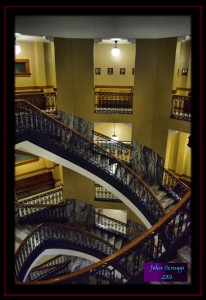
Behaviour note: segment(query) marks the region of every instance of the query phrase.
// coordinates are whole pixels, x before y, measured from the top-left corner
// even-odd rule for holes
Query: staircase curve
[[[135,211],[139,217],[140,212],[149,222],[145,222],[145,226],[149,229],[142,236],[135,239],[129,244],[111,255],[92,265],[78,272],[61,276],[52,280],[42,281],[43,284],[78,282],[82,282],[82,274],[84,274],[84,282],[91,282],[93,276],[105,279],[105,270],[108,272],[106,278],[109,283],[114,283],[114,270],[108,269],[108,265],[119,263],[122,267],[122,275],[125,270],[129,271],[128,282],[132,282],[134,278],[142,274],[142,265],[140,268],[140,256],[144,257],[143,261],[164,261],[173,249],[179,247],[180,240],[184,242],[184,237],[188,232],[190,228],[190,190],[187,190],[185,194],[179,202],[170,212],[165,215],[165,211],[152,191],[133,170],[109,153],[75,131],[70,129],[54,118],[49,116],[25,101],[17,101],[15,113],[16,129],[16,148],[28,151],[39,156],[49,158],[48,154],[56,158],[61,157],[61,165],[63,160],[69,162],[71,170],[76,164],[79,169],[79,173],[86,171],[87,177],[94,176],[97,182],[112,192],[115,190],[118,197],[129,207],[139,207]],[[18,252],[17,267],[24,260],[26,248],[22,245]],[[122,276],[120,282],[125,282]],[[27,284],[22,282],[17,282],[17,284]],[[41,285],[41,281],[35,283]],[[121,193],[117,193],[118,189]]]
[[[19,100],[15,100],[15,148],[26,151],[38,156],[46,158],[73,170],[85,176],[98,183],[114,194],[140,218],[146,228],[149,228],[165,215],[165,211],[161,203],[150,188],[138,175],[135,171],[131,169],[122,161],[76,131],[71,129],[61,122],[53,117],[42,111],[27,101]]]

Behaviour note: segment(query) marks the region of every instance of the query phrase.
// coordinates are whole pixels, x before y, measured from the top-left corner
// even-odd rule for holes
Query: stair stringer
[[[119,181],[111,176],[111,174],[108,181],[108,174],[97,166],[92,165],[91,169],[91,163],[84,160],[78,157],[78,162],[76,158],[71,155],[68,156],[68,151],[66,156],[68,159],[63,158],[64,153],[60,156],[54,153],[49,151],[44,148],[49,148],[47,145],[48,139],[45,144],[40,138],[37,144],[43,144],[41,147],[31,141],[25,140],[15,144],[15,149],[17,149],[28,152],[37,156],[39,156],[52,161],[76,172],[98,183],[114,194],[128,207],[135,213],[142,222],[147,229],[151,227],[155,221],[153,220],[149,221],[145,216],[146,211],[143,212],[137,207],[138,203],[135,205],[131,200],[133,196],[131,192],[131,198],[127,198],[123,192],[128,193],[128,189],[118,182]],[[60,153],[59,148],[56,152]],[[112,184],[108,183],[109,180]],[[83,164],[84,168],[81,165]],[[79,166],[77,163],[79,162]],[[141,209],[144,210],[144,208]]]

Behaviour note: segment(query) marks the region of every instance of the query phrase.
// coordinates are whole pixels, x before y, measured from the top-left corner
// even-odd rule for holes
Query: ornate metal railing
[[[120,200],[112,193],[105,188],[100,185],[96,183],[95,184],[95,201],[99,201],[114,202],[121,202],[121,200]]]
[[[55,280],[43,280],[32,284],[50,284],[54,283],[81,284],[101,284],[102,280],[110,284],[115,283],[123,283],[132,281],[134,277],[136,278],[142,274],[144,262],[151,261],[163,261],[168,258],[170,252],[178,248],[180,244],[188,234],[190,230],[191,220],[190,208],[191,204],[190,198],[191,194],[190,190],[186,190],[184,196],[172,210],[154,225],[145,233],[112,255],[103,259],[99,262],[80,271],[75,272],[71,274],[63,275],[55,278]],[[15,268],[17,275],[23,276],[27,269],[26,259],[33,259],[33,252],[40,243],[42,236],[41,230],[32,238],[30,234],[19,248],[17,254],[18,258]],[[25,133],[28,123],[29,121],[33,131],[39,128],[38,123],[35,118],[37,114],[33,114],[30,121],[28,119],[28,112],[31,113],[31,106],[26,106],[17,113],[17,120],[22,126],[16,130],[17,136]],[[65,137],[65,130],[64,133],[60,130],[54,128],[51,121],[50,126],[53,130],[53,134],[57,133],[57,137]],[[48,239],[56,237],[53,227],[49,232]],[[101,154],[106,154],[101,147],[96,147]],[[39,123],[43,125],[42,118],[48,119],[43,113]],[[27,282],[23,283],[17,281],[17,284],[31,284]],[[115,159],[111,154],[105,157]],[[65,140],[64,138],[58,138],[61,142]],[[30,127],[28,132],[32,133]],[[46,128],[42,125],[41,129]],[[59,125],[61,123],[55,120]],[[74,131],[69,133],[75,133]]]
[[[185,194],[190,188],[181,181],[170,172],[168,170],[164,169],[163,176],[162,184],[161,187],[172,197],[176,200],[179,201]]]
[[[139,282],[144,269],[144,263],[153,261],[158,262],[168,261],[172,253],[184,244],[190,232],[191,222],[191,192],[187,191],[185,195],[175,207],[153,226],[139,237],[135,239],[130,243],[114,253],[98,262],[79,271],[56,277],[54,279],[44,280],[36,282],[21,282],[23,276],[22,269],[26,272],[27,269],[23,267],[29,259],[29,255],[31,255],[33,250],[40,244],[43,238],[46,239],[54,238],[59,235],[59,229],[56,234],[52,223],[50,230],[47,224],[39,225],[26,239],[20,246],[16,258],[16,263],[15,268],[16,272],[17,284],[101,284],[105,284],[105,278],[107,284],[121,284],[126,283]],[[83,238],[82,248],[88,245],[85,241],[85,238]],[[47,226],[45,231],[44,226]],[[99,280],[94,280],[95,277]]]
[[[105,230],[116,234],[121,236],[126,237],[127,229],[127,224],[113,218],[106,216],[105,215],[98,212],[95,212],[95,224],[97,227],[105,229]]]
[[[16,143],[26,140],[26,139],[35,143],[39,146],[56,154],[88,170],[110,184],[127,197],[135,206],[139,208],[152,224],[164,216],[165,211],[162,205],[153,192],[136,173],[125,164],[107,151],[78,133],[77,131],[72,130],[58,120],[40,110],[31,104],[25,101],[16,101],[15,112],[15,121]]]
[[[56,204],[64,203],[63,196],[63,188],[61,187],[56,187],[58,188],[51,189],[47,191],[32,195],[28,197],[22,198],[19,200],[18,201],[19,204]]]
[[[61,211],[62,218],[63,217],[65,217],[64,213],[61,208],[61,204],[65,203],[64,202],[63,197],[63,189],[64,188],[60,187],[59,188],[55,188],[48,191],[33,195],[29,197],[23,198],[17,201],[16,203],[16,207],[18,211],[18,218],[20,223],[28,222],[29,217],[30,221],[34,221],[35,217],[35,215],[37,215],[37,219],[39,218],[39,214],[38,214],[40,211],[44,211],[46,217],[50,219],[55,219],[55,214],[51,209],[51,207],[58,207],[57,209]]]
[[[128,114],[132,114],[133,110],[133,89],[122,89],[106,88],[97,90],[95,90],[94,94],[95,96],[95,107],[94,112],[97,113],[109,113]]]
[[[42,110],[52,115],[55,114],[56,114],[57,109],[56,104],[56,99],[57,97],[56,92],[45,92],[41,91],[43,92],[28,93],[30,92],[26,93],[25,92],[21,94],[20,93],[15,95],[15,99],[20,100],[25,100]]]
[[[21,224],[34,224],[41,223],[43,219],[45,221],[62,222],[66,222],[68,221],[68,217],[66,211],[66,205],[64,204],[53,204],[55,205],[49,204],[32,204],[34,205],[28,204],[17,204],[17,207],[19,211],[19,221],[17,221]]]
[[[35,273],[36,277],[37,278],[31,279],[31,282],[42,280],[47,280],[53,278],[54,278],[57,276],[63,275],[69,273],[69,262],[64,262],[66,263],[61,263],[54,265],[56,266],[42,268],[38,270],[37,269]]]
[[[172,105],[171,118],[179,119],[180,120],[191,121],[192,113],[192,107],[191,109],[192,103],[192,97],[190,96],[172,95]]]
[[[117,141],[109,137],[95,131],[92,131],[93,135],[94,142],[101,147],[119,159],[126,163],[130,163],[130,152],[132,148],[130,144],[126,144],[122,142]],[[99,201],[118,202],[122,202],[116,196],[106,189],[100,185],[99,184],[95,184],[95,201]]]
[[[51,223],[42,223],[35,228],[22,242],[17,250],[15,257],[15,277],[17,281],[22,281],[31,262],[30,259],[33,261],[35,254],[38,256],[43,250],[53,246],[55,248],[60,247],[82,251],[83,248],[85,252],[95,255],[100,258],[107,256],[115,252],[117,249],[113,246],[104,240],[86,231],[81,230],[67,225],[63,225]]]
[[[43,263],[31,269],[31,271],[29,273],[29,281],[36,281],[40,280],[49,279],[58,276],[63,275],[70,272],[70,271],[68,267],[71,262],[71,256],[63,255],[58,255],[50,259]]]
[[[98,145],[103,148],[110,153],[116,157],[120,159],[125,162],[130,162],[130,152],[132,148],[130,144],[126,144],[122,142],[118,141],[115,140],[109,137],[95,131],[93,131],[94,142]]]

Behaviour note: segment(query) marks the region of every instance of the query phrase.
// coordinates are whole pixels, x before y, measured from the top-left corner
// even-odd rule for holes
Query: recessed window
[[[16,59],[15,62],[15,76],[19,77],[23,77],[30,76],[31,74],[30,72],[29,59]]]

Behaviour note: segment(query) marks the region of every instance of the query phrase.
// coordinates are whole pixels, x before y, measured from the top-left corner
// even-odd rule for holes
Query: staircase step
[[[164,209],[168,209],[170,207],[169,211],[171,209],[171,205],[175,205],[175,200],[172,198],[167,196],[163,196],[165,197],[161,199],[158,198],[160,201]]]
[[[177,254],[177,258],[182,262],[184,263],[188,263],[188,267],[191,266],[191,250],[190,246],[187,245],[178,250]]]
[[[168,196],[167,192],[163,190],[160,186],[154,185],[155,186],[150,186],[150,187],[153,191],[155,195],[156,195],[158,199],[161,203],[163,207],[166,211],[167,212],[168,212],[175,206],[176,202],[176,200],[169,196]]]

